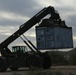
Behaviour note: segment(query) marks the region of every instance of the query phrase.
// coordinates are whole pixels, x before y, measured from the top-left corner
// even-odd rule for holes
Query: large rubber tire
[[[42,57],[43,57],[43,69],[48,69],[52,66],[52,62],[51,58],[48,54],[44,53]]]
[[[5,72],[6,71],[8,67],[6,59],[4,57],[0,57],[0,72]]]
[[[30,69],[33,69],[42,68],[43,63],[42,62],[42,58],[38,55],[32,55],[30,56],[29,56],[27,60],[27,64]]]

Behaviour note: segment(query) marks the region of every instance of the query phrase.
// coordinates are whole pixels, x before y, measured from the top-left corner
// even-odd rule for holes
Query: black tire
[[[18,67],[14,67],[10,66],[9,68],[13,71],[17,71],[18,69]]]
[[[0,72],[5,72],[6,71],[8,67],[6,59],[4,57],[0,57]]]
[[[51,58],[48,54],[44,53],[43,56],[43,69],[48,69],[52,66],[52,62]]]
[[[33,55],[29,56],[27,60],[27,64],[30,69],[33,69],[42,68],[43,63],[42,62],[42,58],[40,56],[36,55]]]

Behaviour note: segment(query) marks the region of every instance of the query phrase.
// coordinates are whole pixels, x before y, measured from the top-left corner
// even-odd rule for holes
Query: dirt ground
[[[9,69],[5,72],[1,72],[0,75],[76,75],[76,66],[53,66],[49,69],[45,70],[38,70],[40,69],[35,70],[31,70],[23,68],[18,70],[19,71],[10,71]]]

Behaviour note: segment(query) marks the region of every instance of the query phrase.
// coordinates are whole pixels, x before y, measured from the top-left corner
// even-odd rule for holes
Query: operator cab
[[[17,53],[23,53],[28,52],[27,47],[25,46],[13,46],[12,48],[12,52]]]

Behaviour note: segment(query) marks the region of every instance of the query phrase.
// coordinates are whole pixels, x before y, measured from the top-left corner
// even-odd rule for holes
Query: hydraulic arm
[[[16,39],[21,35],[32,27],[37,23],[43,18],[47,15],[50,14],[52,18],[59,19],[60,19],[60,16],[59,15],[54,8],[54,7],[49,6],[49,7],[43,9],[34,16],[29,20],[25,23],[21,25],[19,29],[5,40],[0,44],[0,50],[2,55],[4,55],[4,52],[2,52],[6,50],[7,55],[8,54],[11,53],[9,49],[8,50],[8,45]]]

